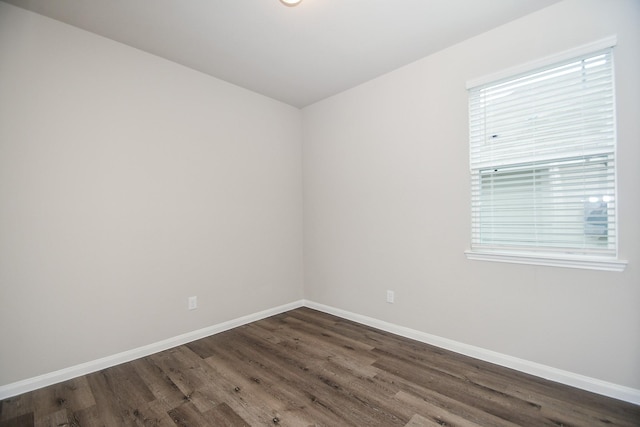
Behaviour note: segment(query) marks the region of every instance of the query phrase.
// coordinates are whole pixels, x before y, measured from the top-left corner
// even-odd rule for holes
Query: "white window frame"
[[[627,262],[617,258],[618,233],[616,240],[615,256],[610,257],[581,255],[575,256],[570,254],[556,253],[549,253],[533,251],[529,253],[518,251],[511,251],[507,249],[500,251],[493,250],[489,251],[475,247],[465,251],[466,259],[524,264],[589,269],[612,271],[623,271],[626,266]],[[612,36],[573,49],[526,64],[508,69],[488,76],[468,81],[466,87],[470,89],[553,65],[571,59],[616,46],[616,37]],[[616,217],[616,227],[620,226]]]

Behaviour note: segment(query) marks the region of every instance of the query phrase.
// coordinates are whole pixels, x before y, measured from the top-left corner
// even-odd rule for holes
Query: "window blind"
[[[608,48],[526,73],[470,89],[470,163],[472,179],[472,250],[517,253],[569,254],[612,257],[616,255],[617,244],[615,162],[615,111],[612,49]]]

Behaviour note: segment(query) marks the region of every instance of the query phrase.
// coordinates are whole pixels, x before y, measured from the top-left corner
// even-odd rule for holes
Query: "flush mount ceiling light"
[[[280,0],[283,4],[289,7],[292,7],[297,5],[303,0]]]

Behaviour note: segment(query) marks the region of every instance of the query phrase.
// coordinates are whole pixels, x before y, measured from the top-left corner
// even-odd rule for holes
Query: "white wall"
[[[297,300],[302,299],[302,258],[301,111],[153,56],[0,2],[0,326],[0,385],[73,366]],[[200,309],[187,312],[187,296],[198,295]]]
[[[568,0],[469,40],[303,110],[303,158],[305,234],[305,297],[312,301],[478,347],[628,387],[640,389],[640,194],[640,179],[640,3],[636,0]],[[622,273],[495,263],[467,260],[462,252],[469,247],[470,221],[466,81],[579,46],[617,33],[618,45],[615,50],[618,116],[620,257],[630,263]],[[396,303],[385,302],[387,288],[396,291]]]

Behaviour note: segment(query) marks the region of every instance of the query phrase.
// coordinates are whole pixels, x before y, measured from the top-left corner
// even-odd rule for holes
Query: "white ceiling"
[[[148,52],[297,107],[303,107],[357,85],[478,34],[555,3],[560,0],[304,0],[297,7],[286,7],[277,0],[3,0],[13,4]]]

